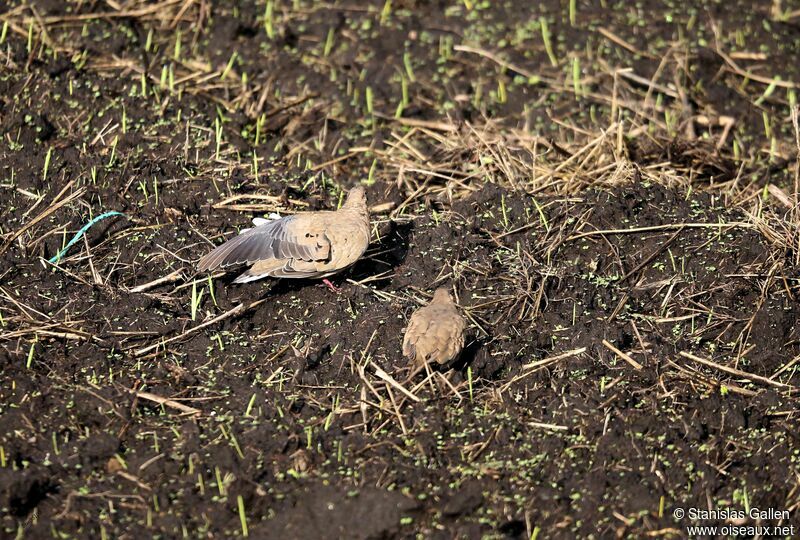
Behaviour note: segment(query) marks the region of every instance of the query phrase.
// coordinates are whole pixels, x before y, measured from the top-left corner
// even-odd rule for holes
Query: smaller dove
[[[269,219],[257,218],[253,220],[254,227],[244,230],[200,259],[198,266],[200,272],[242,265],[252,265],[235,279],[234,283],[244,283],[267,277],[294,278],[325,278],[345,269],[358,261],[367,249],[370,239],[369,215],[364,187],[358,186],[351,189],[344,204],[336,211],[305,212],[283,217],[272,214]]]
[[[431,361],[441,364],[446,364],[457,358],[464,346],[466,324],[447,288],[441,287],[436,290],[430,303],[414,312],[410,318],[403,342],[403,354],[419,366],[424,365]]]

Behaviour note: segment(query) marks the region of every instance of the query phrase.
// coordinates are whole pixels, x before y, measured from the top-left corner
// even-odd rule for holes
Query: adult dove
[[[465,340],[464,336],[466,324],[447,288],[442,287],[436,290],[430,303],[414,312],[411,317],[406,331],[403,343],[403,354],[419,366],[426,364],[431,361],[441,364],[447,364],[456,358],[463,348]]]
[[[244,230],[200,259],[197,269],[204,271],[240,265],[252,265],[235,279],[234,283],[245,283],[266,277],[295,278],[326,278],[354,264],[366,251],[370,238],[369,213],[367,208],[365,190],[361,185],[349,190],[345,203],[336,211],[305,212],[270,220],[256,219],[254,228]]]

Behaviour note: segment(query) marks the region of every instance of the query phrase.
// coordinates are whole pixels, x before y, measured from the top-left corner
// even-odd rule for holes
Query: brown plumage
[[[403,345],[403,354],[419,366],[431,361],[441,364],[446,364],[457,358],[464,346],[466,324],[447,288],[439,288],[435,292],[432,300],[428,305],[419,309],[412,314],[405,335]]]
[[[235,283],[243,283],[269,276],[285,278],[323,278],[336,273],[354,264],[368,248],[370,236],[369,218],[364,187],[358,186],[349,191],[346,201],[338,211],[306,212],[271,220],[254,220],[256,227],[246,230],[216,248],[199,260],[198,269],[204,271],[248,264],[252,266],[235,279]]]

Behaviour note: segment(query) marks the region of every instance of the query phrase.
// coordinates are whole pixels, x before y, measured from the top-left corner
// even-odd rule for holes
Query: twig
[[[165,398],[148,392],[138,391],[134,394],[139,398],[154,402],[159,404],[179,410],[185,413],[199,416],[203,413],[198,409],[185,405],[171,399]]]
[[[794,388],[793,386],[778,382],[771,379],[719,364],[697,356],[685,351],[681,351],[679,355],[705,365],[733,375],[746,378],[752,381],[757,381],[762,383],[780,388]]]
[[[569,237],[564,241],[571,241],[590,236],[600,235],[621,234],[630,234],[685,228],[717,228],[721,229],[725,227],[739,227],[749,229],[755,228],[754,224],[743,222],[721,222],[719,223],[678,223],[644,227],[625,229],[612,229],[598,230],[581,233]]]
[[[647,56],[651,58],[654,57],[649,54],[642,51],[615,34],[609,30],[603,27],[599,27],[598,32],[605,37],[614,43],[631,52],[638,55],[643,56]]]
[[[542,368],[549,365],[564,359],[579,355],[585,352],[587,349],[585,346],[580,348],[571,350],[558,355],[533,362],[522,366],[522,370],[527,372],[516,376],[501,387],[499,391],[501,393],[511,387],[512,384],[536,372],[538,368]]]
[[[436,131],[453,132],[457,131],[458,128],[455,124],[449,123],[401,117],[397,118],[385,115],[379,113],[375,113],[375,116],[380,118],[406,126],[413,127],[417,127],[429,129]],[[459,49],[455,47],[457,51]]]
[[[466,45],[454,45],[453,50],[461,52],[465,52],[482,56],[494,62],[504,68],[508,70],[516,72],[526,77],[526,78],[536,80],[536,79],[544,81],[545,79],[538,75],[522,67],[502,59],[495,54],[486,50]],[[545,82],[552,83],[552,79]]]
[[[746,79],[755,81],[762,84],[773,85],[777,87],[788,88],[796,88],[798,85],[791,81],[786,81],[779,79],[760,76],[749,71],[743,69],[727,54],[717,47],[716,51],[719,56],[725,61],[733,72]]]
[[[525,425],[536,428],[548,429],[558,431],[564,431],[568,429],[568,427],[563,425],[554,424],[538,422],[526,422]]]
[[[669,247],[685,228],[681,227],[664,243],[655,250],[621,278],[620,281],[623,282],[635,274],[654,259],[668,247]]]
[[[373,367],[376,375],[381,379],[386,382],[400,391],[405,395],[414,401],[419,403],[420,398],[415,395],[408,390],[400,384],[380,367],[372,361],[370,359],[370,363]]]
[[[37,224],[62,207],[70,203],[84,194],[87,189],[82,187],[71,194],[66,198],[50,206],[28,223],[22,227],[3,243],[0,247],[0,255],[2,255],[14,241],[29,229],[33,227]]]
[[[179,335],[152,345],[145,347],[134,352],[134,356],[141,356],[168,344],[184,338],[202,329],[221,321],[239,314],[260,304],[266,301],[266,299],[261,299],[248,305],[240,304],[224,313],[210,320],[188,330]]]
[[[629,364],[636,370],[642,370],[643,366],[637,362],[630,356],[617,348],[609,342],[603,338],[602,343],[603,345]]]
[[[143,292],[163,284],[166,283],[170,283],[179,280],[182,276],[182,270],[178,269],[167,275],[144,284],[135,287],[129,290],[129,292],[134,293],[138,293]]]

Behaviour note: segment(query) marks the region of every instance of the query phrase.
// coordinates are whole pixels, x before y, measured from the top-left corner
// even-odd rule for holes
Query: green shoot
[[[761,105],[765,100],[771,96],[777,87],[777,82],[780,81],[780,77],[776,76],[774,80],[772,80],[765,90],[763,94],[759,98],[754,101],[755,105]]]
[[[581,95],[581,87],[580,76],[581,72],[579,60],[577,56],[573,57],[572,69],[573,89],[576,97]]]
[[[771,137],[770,152],[770,162],[775,162],[776,157],[778,153],[778,142],[775,136]]]
[[[408,105],[409,103],[408,84],[408,80],[405,75],[401,73],[400,75],[401,81],[401,92],[402,98],[400,103],[399,103],[395,113],[395,118],[400,118],[404,110]]]
[[[329,28],[327,35],[326,40],[323,51],[323,56],[328,57],[332,51],[334,46],[335,38],[335,33],[334,28]]]
[[[26,369],[30,369],[31,367],[35,349],[36,342],[38,341],[38,337],[35,337],[32,343],[31,344],[27,358],[26,365]]]
[[[142,192],[146,203],[148,202],[149,198],[147,187],[147,184],[145,180],[140,180],[138,183],[139,188]]]
[[[224,484],[222,478],[221,473],[217,465],[214,467],[216,483],[219,495],[221,496],[225,496],[226,492]]]
[[[241,525],[242,533],[242,537],[248,537],[248,529],[243,498],[241,495],[237,495],[237,499],[238,511]]]
[[[197,285],[197,281],[195,280],[192,285],[191,311],[192,321],[196,320],[198,309],[203,295],[206,289],[201,289],[198,295]]]
[[[269,38],[272,39],[275,37],[275,33],[273,16],[274,8],[273,0],[267,0],[264,17],[264,24],[265,30]]]
[[[266,116],[264,112],[259,117],[256,122],[256,130],[255,141],[254,145],[257,146],[259,145],[261,134],[261,132],[266,121]]]
[[[126,461],[119,453],[115,453],[114,456],[124,470],[128,470],[128,466]]]
[[[256,394],[254,393],[251,397],[249,401],[248,405],[244,414],[247,417],[249,417],[256,400]]]
[[[176,31],[175,43],[174,47],[173,56],[174,60],[179,60],[181,51],[181,31],[179,27]]]
[[[544,226],[547,232],[551,229],[542,208],[536,200],[537,199],[533,199],[533,202],[535,206],[540,218],[540,221]]]
[[[240,459],[244,459],[244,456],[242,451],[239,445],[237,440],[234,435],[232,428],[229,434],[229,435],[232,446],[234,446],[235,449],[240,458]]]
[[[224,81],[233,67],[233,65],[238,55],[237,51],[234,51],[231,56],[225,68],[219,77]]]
[[[412,82],[416,82],[416,80],[411,62],[411,55],[407,50],[404,54],[403,59],[404,65],[408,79]]]
[[[216,144],[215,157],[216,160],[219,160],[220,155],[220,151],[222,139],[222,126],[219,117],[215,118],[215,140]]]
[[[112,146],[111,153],[107,167],[108,168],[112,167],[112,166],[114,162],[116,153],[116,149],[118,142],[118,136],[115,136],[114,140],[112,142]]]
[[[381,13],[380,20],[380,25],[382,26],[386,23],[388,19],[391,14],[391,8],[392,0],[386,0]]]
[[[369,186],[374,184],[375,182],[374,174],[376,169],[377,163],[377,158],[374,158],[368,174],[368,178],[365,184]]]
[[[47,177],[48,170],[50,165],[52,154],[52,147],[50,147],[47,152],[45,158],[43,170],[43,181],[46,181]]]
[[[218,306],[215,296],[213,282],[210,274],[207,276],[209,292],[213,302],[215,306]]]
[[[558,65],[558,61],[555,55],[551,41],[551,37],[547,21],[543,16],[538,20],[540,21],[542,37],[543,39],[546,51],[551,63],[554,67]]]
[[[373,93],[372,88],[368,85],[365,92],[365,98],[367,110],[370,115],[374,114],[373,113]]]
[[[742,491],[743,491],[742,501],[745,509],[746,513],[750,514],[750,508],[749,497],[747,492],[746,485],[745,486]]]

